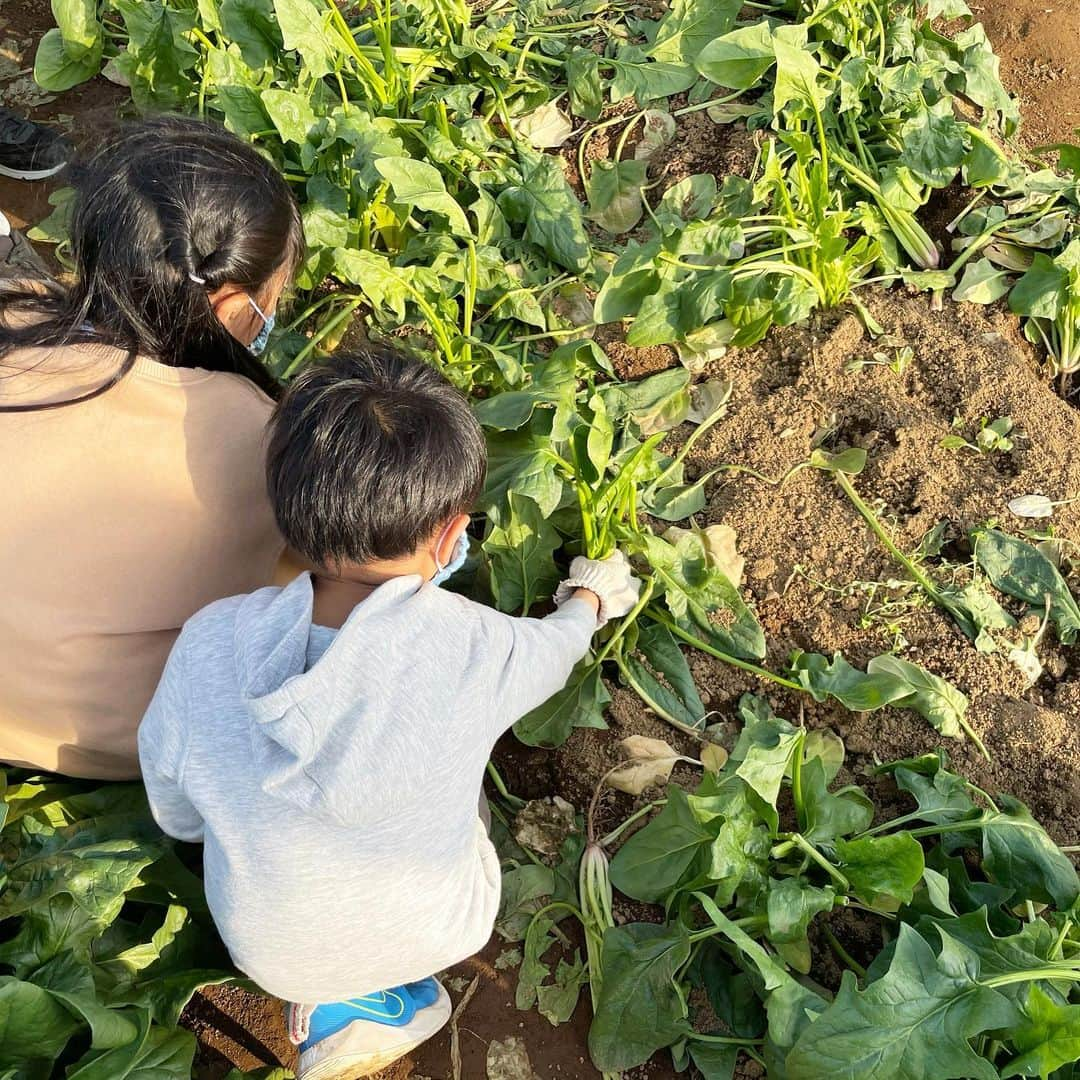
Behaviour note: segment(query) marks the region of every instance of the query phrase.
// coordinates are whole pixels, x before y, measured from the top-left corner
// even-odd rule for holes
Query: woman
[[[72,236],[77,273],[71,287],[23,285],[0,293],[0,655],[0,760],[86,777],[118,779],[138,776],[135,732],[182,622],[208,602],[268,584],[282,549],[264,490],[262,434],[276,384],[254,355],[265,343],[279,298],[303,255],[299,212],[285,182],[257,152],[222,130],[189,120],[162,117],[125,129],[97,153],[78,177]]]

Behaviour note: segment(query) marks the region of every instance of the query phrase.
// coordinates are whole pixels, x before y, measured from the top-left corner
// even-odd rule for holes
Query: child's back
[[[140,734],[147,783],[163,826],[174,835],[205,841],[205,881],[211,912],[238,966],[269,992],[308,1003],[332,1001],[425,977],[480,950],[490,934],[499,899],[499,862],[476,812],[485,767],[494,741],[513,720],[558,690],[595,630],[595,614],[585,602],[574,602],[543,622],[505,617],[413,577],[395,578],[371,592],[337,633],[312,625],[312,586],[306,573],[282,590],[271,588],[211,605],[187,624]],[[176,798],[156,793],[154,773],[173,781]],[[185,823],[185,803],[197,812]]]

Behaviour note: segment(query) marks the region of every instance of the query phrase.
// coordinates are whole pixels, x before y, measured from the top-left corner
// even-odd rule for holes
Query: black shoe
[[[0,109],[0,175],[25,180],[37,180],[49,177],[59,172],[67,165],[73,149],[68,141],[48,128],[33,122],[5,109]]]

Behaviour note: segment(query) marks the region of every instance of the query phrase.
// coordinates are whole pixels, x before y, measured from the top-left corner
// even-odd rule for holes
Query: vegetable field
[[[269,360],[282,378],[341,345],[387,334],[418,348],[472,399],[489,438],[489,482],[473,522],[471,558],[452,586],[508,612],[541,614],[570,556],[625,550],[644,584],[637,609],[601,635],[565,690],[521,721],[495,753],[489,785],[505,883],[496,937],[481,959],[448,976],[458,1010],[450,1031],[394,1075],[511,1078],[562,1076],[903,1080],[1072,1079],[1080,1059],[1080,883],[1074,865],[1080,797],[1080,375],[1080,147],[1069,142],[1080,96],[1037,94],[1037,136],[1025,134],[1023,50],[1000,57],[965,0],[673,0],[669,3],[423,0],[52,0],[52,19],[33,22],[35,79],[56,109],[182,110],[218,120],[268,154],[296,187],[310,252]],[[218,1077],[291,1064],[274,1006],[236,982],[200,898],[198,851],[167,843],[148,820],[138,786],[74,783],[7,772],[0,907],[0,1072],[9,1078]],[[69,193],[58,188],[32,235],[64,266]],[[1075,14],[1039,6],[1018,40],[1079,30]],[[1004,2],[985,14],[991,28],[1011,26]]]

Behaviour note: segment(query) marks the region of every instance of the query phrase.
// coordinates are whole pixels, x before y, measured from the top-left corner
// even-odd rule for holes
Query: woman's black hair
[[[286,182],[266,158],[219,126],[187,118],[162,116],[124,126],[83,165],[72,168],[76,196],[71,229],[76,278],[71,286],[21,287],[0,292],[0,361],[19,349],[89,343],[112,345],[128,352],[122,367],[92,393],[56,404],[71,404],[105,392],[129,372],[138,354],[166,365],[237,373],[276,397],[280,386],[265,367],[218,321],[207,294],[227,283],[246,289],[255,298],[279,271],[291,275],[303,256],[304,240],[299,210]],[[57,407],[0,405],[0,411]]]

